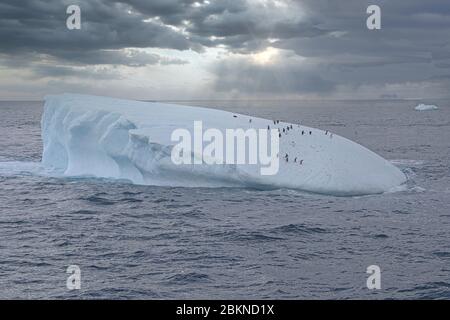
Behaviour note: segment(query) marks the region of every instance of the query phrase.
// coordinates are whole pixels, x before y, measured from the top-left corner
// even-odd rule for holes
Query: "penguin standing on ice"
[[[267,130],[270,130],[270,125],[268,125]]]
[[[313,134],[312,133],[312,131],[309,131],[309,135]]]
[[[304,135],[304,131],[302,130],[301,134]]]

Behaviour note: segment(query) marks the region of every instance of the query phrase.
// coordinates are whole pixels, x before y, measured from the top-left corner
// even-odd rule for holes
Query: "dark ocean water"
[[[117,181],[48,177],[39,166],[41,153],[40,124],[43,102],[0,102],[0,298],[168,298],[317,299],[393,298],[450,299],[450,101],[429,101],[438,104],[439,111],[414,112],[415,101],[245,101],[183,102],[192,105],[203,105],[262,117],[282,119],[332,131],[362,144],[398,165],[410,178],[404,190],[387,194],[359,197],[337,197],[307,194],[291,190],[261,191],[231,188],[174,188],[132,185]],[[66,268],[73,263],[81,268],[81,290],[69,291],[66,287]],[[366,288],[366,268],[373,263],[381,267],[381,289],[373,291]]]

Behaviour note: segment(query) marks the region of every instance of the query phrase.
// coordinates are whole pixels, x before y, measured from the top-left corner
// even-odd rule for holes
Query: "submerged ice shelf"
[[[405,182],[406,178],[402,172],[388,161],[362,146],[335,134],[331,137],[322,130],[296,125],[280,138],[280,151],[279,170],[276,175],[261,176],[258,165],[234,165],[230,164],[216,165],[175,165],[171,160],[171,151],[175,143],[169,140],[174,129],[183,128],[192,131],[194,121],[202,120],[204,129],[215,128],[221,130],[236,128],[247,128],[288,127],[289,123],[281,122],[274,127],[273,121],[219,110],[170,104],[142,102],[83,95],[63,94],[46,97],[42,125],[42,135],[44,144],[42,161],[45,166],[57,168],[69,176],[85,176],[120,179],[125,179],[137,184],[195,187],[246,187],[266,189],[279,188],[291,188],[318,193],[336,195],[360,195],[386,192]],[[285,162],[282,156],[287,153],[291,155],[291,162]],[[301,165],[292,161],[294,157],[303,160]],[[302,135],[302,131],[309,133]]]

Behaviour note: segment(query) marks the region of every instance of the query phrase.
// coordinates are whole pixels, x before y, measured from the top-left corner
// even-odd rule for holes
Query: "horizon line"
[[[355,99],[347,98],[331,99],[327,98],[321,99],[300,99],[302,98],[294,99],[263,99],[265,98],[257,99],[141,99],[119,98],[115,99],[130,100],[146,102],[172,102],[181,101],[179,102],[188,101],[200,102],[215,101],[252,101],[256,102],[261,101],[406,101],[429,100],[450,100],[450,97],[443,98],[381,98],[365,98]],[[33,99],[28,100],[28,99],[23,100],[17,99],[0,99],[0,102],[44,102],[44,99],[37,100]]]

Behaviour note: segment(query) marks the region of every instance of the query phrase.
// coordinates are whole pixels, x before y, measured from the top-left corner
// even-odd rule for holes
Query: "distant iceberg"
[[[56,168],[68,176],[83,176],[124,179],[136,184],[193,187],[245,187],[261,189],[292,188],[316,193],[345,196],[381,193],[391,190],[406,181],[406,177],[397,167],[366,148],[345,138],[317,129],[296,125],[280,139],[280,161],[278,174],[269,176],[262,176],[257,165],[175,165],[171,160],[171,151],[174,144],[170,139],[172,131],[177,128],[192,129],[193,121],[202,120],[205,129],[210,128],[265,128],[274,126],[273,121],[214,109],[150,102],[141,102],[85,95],[63,94],[46,97],[42,124],[43,150],[42,161],[45,166]],[[286,153],[292,155],[289,162],[283,161],[282,157]],[[294,156],[302,160],[302,165],[293,162]],[[281,121],[277,126],[286,127],[292,125]]]
[[[435,105],[428,105],[424,104],[420,104],[415,107],[415,110],[420,111],[422,111],[435,110],[439,108]]]

